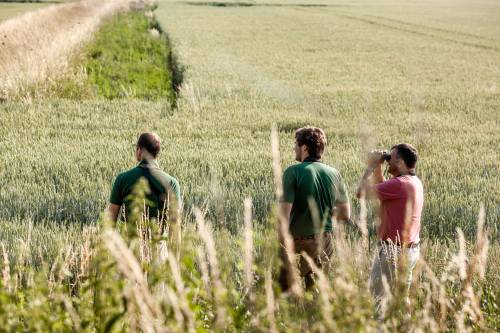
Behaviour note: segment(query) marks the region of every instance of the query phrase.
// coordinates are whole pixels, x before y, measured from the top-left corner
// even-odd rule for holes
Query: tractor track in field
[[[450,31],[445,29],[435,28],[397,20],[388,19],[377,16],[358,16],[341,13],[335,13],[337,16],[370,24],[389,29],[396,30],[407,33],[428,37],[435,39],[463,45],[473,47],[500,52],[500,45],[488,45],[475,41],[462,40],[451,37],[439,35],[438,33],[445,33],[454,35],[454,37],[461,35],[466,38],[471,38],[495,41],[494,39],[490,39],[486,37],[478,36],[472,34]],[[434,30],[437,34],[429,31],[421,31],[414,28],[420,28],[430,30]],[[392,24],[387,22],[383,22],[380,20],[385,20],[396,24]]]
[[[394,22],[392,23],[398,24],[415,27],[415,28],[419,28],[436,31],[437,32],[445,33],[462,36],[466,38],[474,38],[484,40],[490,42],[500,42],[500,39],[493,38],[465,32],[461,32],[437,27],[427,26],[423,24],[414,23],[387,17],[375,15],[367,15],[365,16],[384,21]]]

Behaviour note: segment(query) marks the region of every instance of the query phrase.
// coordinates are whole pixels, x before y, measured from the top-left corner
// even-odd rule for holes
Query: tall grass
[[[500,317],[498,311],[498,266],[494,264],[500,250],[497,243],[488,248],[488,236],[480,217],[475,242],[466,242],[462,237],[451,243],[427,241],[414,273],[414,281],[410,290],[410,303],[405,302],[406,284],[404,276],[397,282],[386,303],[386,319],[382,322],[375,320],[374,306],[368,290],[368,275],[372,256],[376,254],[362,246],[362,239],[345,233],[342,228],[335,228],[335,249],[332,261],[332,271],[326,274],[313,265],[316,276],[316,286],[312,291],[294,295],[281,293],[276,282],[279,266],[276,227],[278,220],[270,216],[268,225],[255,228],[252,234],[232,235],[224,230],[214,230],[199,211],[197,228],[188,224],[183,233],[184,240],[180,262],[158,241],[157,226],[146,224],[152,238],[141,238],[140,233],[130,233],[130,225],[111,225],[104,220],[97,230],[84,227],[84,238],[71,232],[64,234],[56,227],[33,226],[21,246],[25,249],[38,249],[49,240],[57,242],[63,239],[66,244],[73,242],[81,246],[60,247],[60,251],[48,256],[38,268],[32,264],[38,253],[11,248],[14,238],[2,237],[10,246],[2,246],[0,304],[5,311],[0,312],[0,322],[6,330],[45,331],[49,330],[174,332],[215,331],[237,332],[244,331],[296,332],[305,330],[315,332],[429,331],[434,332],[456,331],[461,332],[495,331],[500,328]],[[146,258],[140,255],[142,247],[150,247],[152,255]],[[248,262],[248,248],[252,248],[253,265]],[[16,228],[16,224],[5,222],[4,229]],[[167,265],[161,251],[167,251]],[[251,266],[251,280],[247,277]]]

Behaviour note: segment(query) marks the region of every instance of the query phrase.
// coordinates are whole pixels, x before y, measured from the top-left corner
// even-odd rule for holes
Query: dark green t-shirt
[[[174,194],[177,205],[181,205],[181,196],[179,182],[174,178],[160,169],[156,161],[149,161],[143,160],[134,168],[119,174],[116,178],[113,185],[109,201],[113,204],[120,205],[125,205],[125,210],[128,214],[129,205],[132,200],[131,195],[135,186],[140,178],[143,177],[147,179],[144,168],[148,168],[151,176],[150,178],[160,193],[165,193],[169,191]],[[159,196],[155,195],[154,191],[151,191],[146,197],[148,204],[150,218],[155,218],[158,216]],[[150,189],[152,185],[148,183]]]
[[[346,186],[340,174],[336,169],[316,160],[310,159],[306,159],[305,161],[289,167],[285,170],[283,177],[283,188],[284,192],[281,201],[293,204],[290,219],[290,231],[293,237],[302,236],[308,236],[316,234],[322,231],[332,231],[332,213],[336,204],[348,202],[348,196]],[[318,229],[315,225],[308,202],[309,198],[315,203],[318,210],[320,221],[323,227]]]

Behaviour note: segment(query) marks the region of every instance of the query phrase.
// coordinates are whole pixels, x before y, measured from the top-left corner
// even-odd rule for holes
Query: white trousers
[[[420,255],[420,247],[418,246],[411,248],[402,248],[398,246],[382,244],[378,248],[374,258],[370,276],[370,290],[375,302],[377,315],[382,319],[384,319],[385,305],[392,294],[392,289],[396,283],[397,279],[402,277],[406,279],[405,283],[410,287],[412,279],[412,272]]]

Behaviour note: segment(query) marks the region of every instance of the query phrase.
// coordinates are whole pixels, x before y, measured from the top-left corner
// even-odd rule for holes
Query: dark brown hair
[[[326,136],[323,130],[317,127],[307,126],[308,127],[299,128],[295,133],[295,137],[299,146],[305,145],[308,149],[309,156],[320,159],[322,155],[327,142]]]
[[[159,136],[155,133],[151,132],[145,132],[140,135],[137,142],[137,146],[148,151],[155,159],[159,153],[161,148],[160,145],[161,144]]]
[[[396,145],[395,145],[390,149],[396,149],[397,151],[397,156],[402,159],[403,159],[405,163],[408,168],[415,168],[418,158],[418,154],[416,148],[411,145],[412,144],[405,143],[401,143]]]

